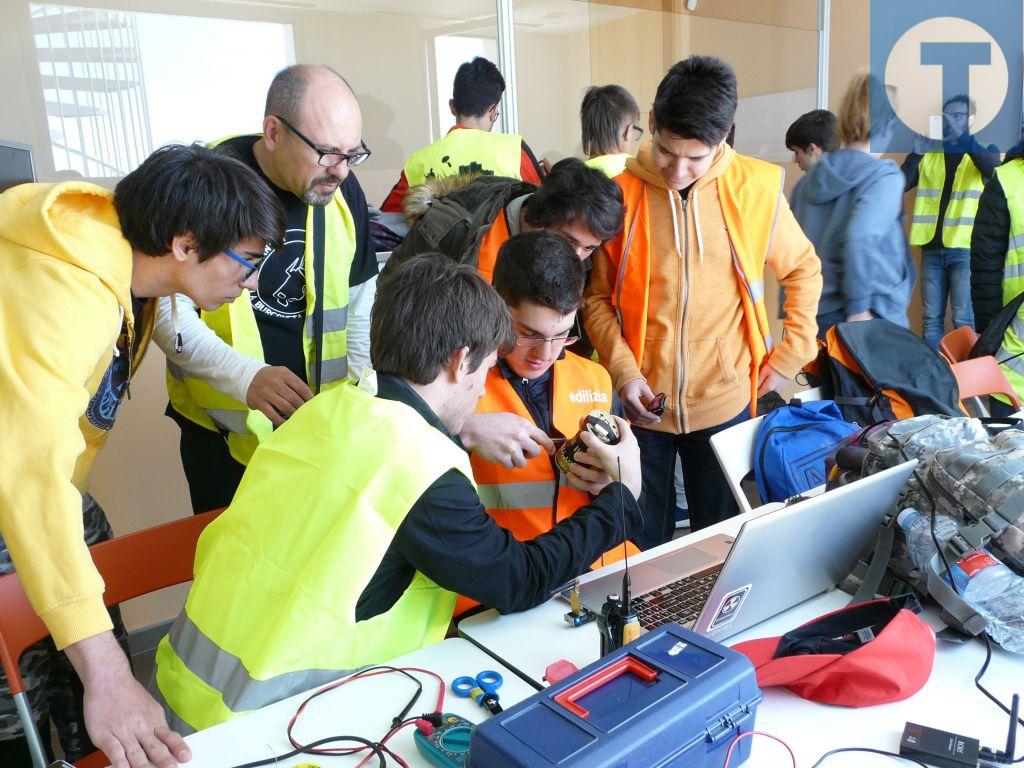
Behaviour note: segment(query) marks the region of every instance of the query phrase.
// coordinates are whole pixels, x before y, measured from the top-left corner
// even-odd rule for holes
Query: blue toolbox
[[[584,768],[722,768],[729,745],[739,734],[753,730],[757,706],[762,699],[753,666],[745,656],[676,624],[666,624],[476,727],[471,737],[469,764],[472,768],[541,768],[548,765]],[[749,757],[750,738],[738,742],[731,761],[736,767]]]

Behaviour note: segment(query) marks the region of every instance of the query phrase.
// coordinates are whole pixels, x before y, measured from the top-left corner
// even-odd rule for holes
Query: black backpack
[[[1009,302],[989,323],[970,352],[969,359],[987,356],[998,357],[997,353],[1001,347],[1006,330],[1017,316],[1024,299],[1024,291]]]
[[[812,386],[822,386],[824,397],[835,401],[846,420],[864,427],[882,421],[890,421],[925,414],[963,416],[957,380],[949,364],[933,349],[910,330],[883,319],[840,323],[827,331],[825,342],[819,342],[819,356],[803,370]]]
[[[427,252],[439,252],[457,262],[477,266],[480,242],[494,220],[511,200],[538,190],[536,185],[519,180],[497,176],[464,174],[440,179],[431,179],[410,189],[404,200],[405,215],[410,228],[402,243],[396,247],[381,273],[384,277],[398,265],[412,257]]]

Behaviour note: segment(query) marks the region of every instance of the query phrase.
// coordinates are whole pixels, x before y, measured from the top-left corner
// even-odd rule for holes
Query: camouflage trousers
[[[48,639],[30,647],[22,656],[19,664],[35,721],[40,726],[43,745],[49,745],[51,734],[48,722],[52,719],[67,760],[73,762],[95,750],[86,732],[84,721],[82,685],[65,654],[57,650],[52,640]],[[0,668],[0,756],[8,749],[20,752],[22,744],[25,738],[5,676]],[[113,538],[112,530],[102,509],[88,493],[81,499],[86,544],[90,545]],[[118,609],[114,606],[111,610],[115,636],[127,653],[127,635]],[[0,536],[0,576],[14,570],[6,544]],[[15,768],[16,763],[0,761],[7,768]],[[27,747],[24,751],[27,761]]]

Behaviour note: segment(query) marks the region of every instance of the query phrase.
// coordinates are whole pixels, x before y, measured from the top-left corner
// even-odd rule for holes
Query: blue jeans
[[[951,303],[953,327],[974,326],[974,319],[970,288],[970,251],[966,249],[922,249],[921,293],[923,308],[923,337],[928,344],[936,349],[943,335],[947,300]]]
[[[738,416],[722,424],[685,434],[677,435],[634,427],[633,431],[640,446],[644,497],[644,520],[642,529],[633,536],[632,541],[639,549],[646,550],[670,540],[674,532],[676,497],[674,478],[676,453],[680,456],[692,532],[739,514],[739,508],[711,447],[710,436],[749,419],[749,409],[745,408]]]

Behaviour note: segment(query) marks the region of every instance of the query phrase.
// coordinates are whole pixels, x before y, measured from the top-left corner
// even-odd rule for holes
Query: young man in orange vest
[[[555,441],[574,437],[584,417],[594,409],[612,411],[615,398],[607,371],[596,363],[567,350],[578,338],[577,312],[582,303],[585,269],[566,239],[541,229],[514,236],[501,247],[496,261],[493,285],[510,309],[516,334],[515,347],[488,372],[485,396],[478,403],[476,413],[514,413]],[[546,532],[584,506],[612,480],[606,473],[575,463],[571,473],[563,474],[557,470],[552,456],[543,452],[517,460],[512,467],[492,462],[473,452],[471,462],[480,498],[491,516],[519,540],[526,541]],[[601,557],[596,566],[622,558],[622,546]]]
[[[593,272],[587,291],[586,328],[634,426],[642,452],[646,499],[644,531],[632,540],[644,550],[670,539],[674,524],[675,493],[672,480],[676,453],[681,459],[692,528],[696,530],[736,514],[738,510],[709,444],[710,436],[755,414],[757,398],[785,384],[815,355],[815,315],[821,288],[820,263],[783,197],[783,172],[778,166],[737,154],[725,141],[736,116],[736,75],[728,64],[714,57],[694,56],[673,65],[659,86],[648,125],[652,136],[617,178],[627,209],[624,229],[595,255]],[[765,310],[763,274],[767,262],[786,291],[784,337],[774,345]],[[656,396],[664,393],[664,410],[659,419]]]

